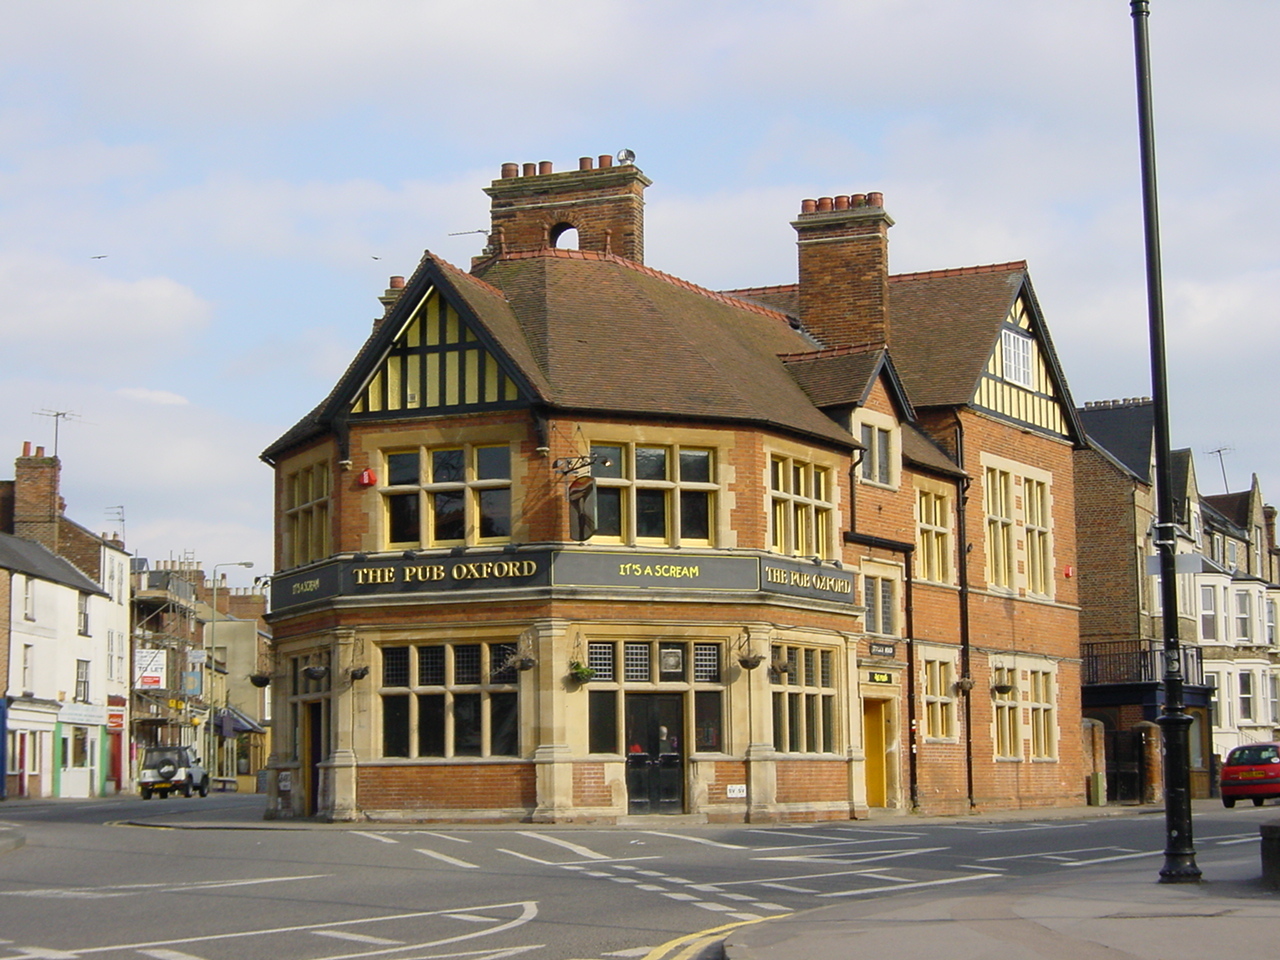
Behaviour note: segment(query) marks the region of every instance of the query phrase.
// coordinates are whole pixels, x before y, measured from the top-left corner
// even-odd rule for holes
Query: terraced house
[[[278,572],[273,580],[275,746],[269,815],[425,819],[615,820],[624,816],[683,814],[724,821],[849,819],[892,808],[938,812],[1080,803],[1082,793],[1072,454],[1082,435],[1024,263],[895,276],[888,274],[888,216],[879,193],[806,200],[797,219],[799,283],[717,293],[644,266],[643,192],[649,181],[633,163],[604,156],[558,174],[547,164],[506,165],[490,187],[492,226],[487,246],[466,272],[427,252],[409,280],[393,277],[370,337],[328,397],[262,454],[276,472]]]

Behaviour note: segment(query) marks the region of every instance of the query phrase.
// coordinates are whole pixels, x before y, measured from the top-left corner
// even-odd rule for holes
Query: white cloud
[[[168,391],[139,388],[121,388],[114,392],[121,396],[146,403],[164,405],[187,405],[190,401],[181,395]]]

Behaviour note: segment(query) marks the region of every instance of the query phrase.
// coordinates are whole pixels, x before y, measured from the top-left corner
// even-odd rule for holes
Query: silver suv
[[[181,792],[184,797],[190,797],[197,791],[202,798],[209,793],[209,778],[198,757],[194,756],[190,747],[146,747],[140,767],[138,781],[142,799],[147,800],[157,793],[161,799],[167,798],[171,791]]]

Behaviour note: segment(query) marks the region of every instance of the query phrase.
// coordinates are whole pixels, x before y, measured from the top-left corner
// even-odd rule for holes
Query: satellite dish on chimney
[[[620,164],[627,165],[633,164],[635,160],[635,154],[633,150],[625,148],[618,152],[617,159]]]

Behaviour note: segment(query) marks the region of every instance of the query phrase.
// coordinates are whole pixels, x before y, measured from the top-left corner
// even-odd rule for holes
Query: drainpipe
[[[913,556],[916,544],[864,534],[851,530],[843,535],[844,542],[899,553],[904,557],[904,596],[905,622],[904,626],[907,660],[908,758],[909,796],[912,811],[919,808],[917,756],[916,673],[914,644],[913,587]]]

